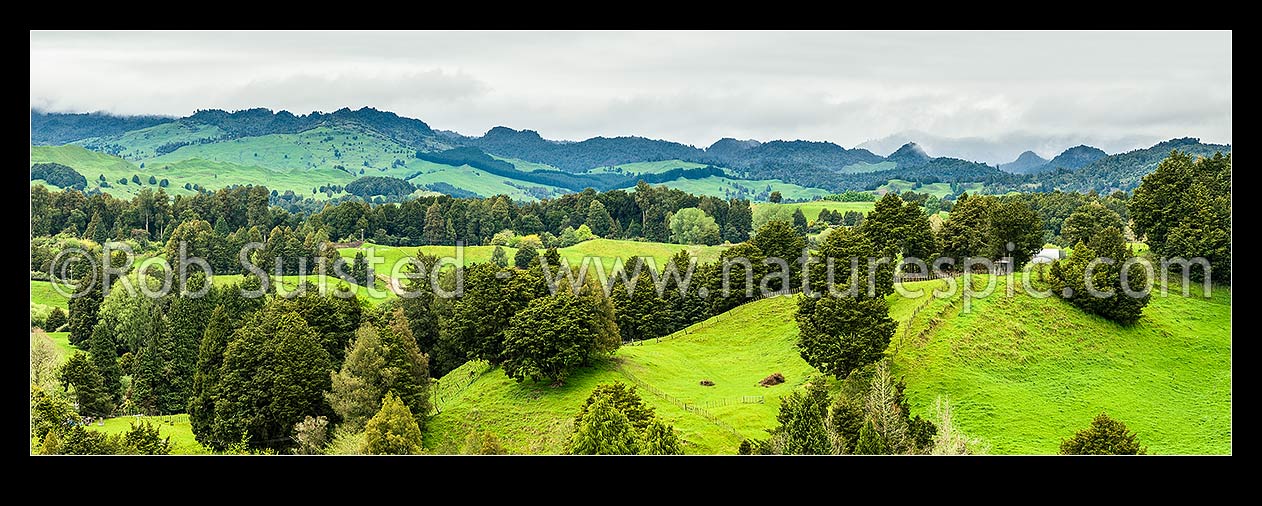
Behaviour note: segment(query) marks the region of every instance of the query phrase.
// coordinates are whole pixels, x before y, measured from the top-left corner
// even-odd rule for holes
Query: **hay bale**
[[[759,382],[759,386],[768,387],[784,383],[786,381],[784,376],[781,373],[777,372],[768,376]]]

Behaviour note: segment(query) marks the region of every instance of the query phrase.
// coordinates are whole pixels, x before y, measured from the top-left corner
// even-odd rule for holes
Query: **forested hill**
[[[1231,145],[1206,144],[1195,138],[1179,138],[1162,142],[1148,148],[1098,158],[1076,170],[1061,169],[1032,176],[1027,180],[990,185],[987,190],[998,192],[1016,190],[1088,192],[1092,190],[1102,193],[1118,190],[1129,191],[1138,187],[1143,177],[1154,171],[1159,162],[1169,156],[1172,149],[1198,156],[1208,157],[1218,153],[1227,154],[1231,152]]]
[[[193,192],[267,180],[276,189],[321,199],[345,196],[344,186],[360,176],[397,177],[423,192],[486,196],[505,194],[518,201],[550,198],[589,187],[601,190],[632,187],[639,180],[717,197],[766,199],[774,190],[790,201],[815,198],[826,192],[875,191],[897,180],[918,185],[941,183],[983,184],[987,192],[1130,190],[1173,148],[1204,156],[1231,149],[1188,138],[1171,140],[1149,148],[1111,156],[1087,145],[1070,148],[1039,168],[1040,159],[1029,152],[1022,171],[1038,174],[1012,174],[990,165],[949,157],[932,157],[912,142],[887,157],[825,141],[775,140],[764,142],[724,138],[705,148],[643,137],[597,137],[576,142],[544,139],[537,131],[495,127],[479,137],[432,129],[426,122],[367,107],[301,115],[258,108],[238,111],[202,110],[183,118],[113,116],[102,114],[31,113],[32,146],[53,145],[55,149],[33,149],[31,163],[58,163],[87,178],[86,192],[133,193],[150,178]],[[956,192],[935,186],[944,199]],[[47,178],[35,178],[56,187]]]
[[[467,143],[492,153],[553,166],[568,172],[583,172],[594,167],[611,166],[644,161],[658,161],[675,159],[695,161],[703,158],[704,152],[694,147],[673,142],[636,137],[597,137],[578,142],[562,142],[545,140],[537,132],[530,130],[514,130],[503,126],[493,128],[481,137],[465,137]]]
[[[117,116],[101,113],[46,113],[32,110],[30,122],[32,145],[60,145],[87,138],[118,135],[128,131],[141,129],[175,120],[174,118],[159,116]]]

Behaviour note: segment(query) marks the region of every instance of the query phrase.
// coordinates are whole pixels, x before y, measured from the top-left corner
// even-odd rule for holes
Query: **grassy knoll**
[[[190,455],[211,454],[210,450],[201,445],[194,437],[187,413],[178,415],[158,416],[122,416],[103,420],[103,426],[96,423],[92,425],[91,429],[111,434],[124,433],[130,430],[132,424],[144,420],[157,426],[161,437],[170,437],[172,455]]]
[[[960,315],[959,297],[932,302],[920,312],[900,346],[895,338],[895,373],[906,378],[908,399],[914,412],[929,416],[936,395],[950,396],[956,425],[966,433],[990,443],[993,454],[1056,453],[1060,440],[1087,426],[1101,410],[1126,423],[1153,454],[1231,453],[1231,355],[1230,294],[1228,289],[1215,289],[1212,298],[1154,297],[1138,323],[1127,328],[1083,312],[1058,298],[1036,298],[1019,294],[1010,299],[998,295],[974,302],[972,312]],[[903,322],[923,299],[894,302],[895,318]],[[942,321],[921,337],[932,316],[941,314]]]
[[[778,298],[747,305],[709,321],[699,323],[677,337],[620,348],[613,360],[579,371],[562,386],[513,381],[497,368],[481,376],[459,395],[444,405],[441,413],[432,418],[426,436],[426,448],[443,453],[455,452],[469,430],[487,430],[497,433],[506,447],[517,453],[560,453],[578,407],[597,384],[615,381],[634,384],[616,365],[683,402],[709,405],[708,410],[746,437],[765,437],[764,429],[774,426],[779,397],[805,381],[813,370],[802,361],[793,345],[797,331],[790,317],[794,301],[790,298]],[[675,404],[642,389],[640,394],[666,422],[673,424],[686,442],[685,452],[701,454],[734,453],[741,439],[695,413],[687,413]],[[771,388],[758,387],[756,382],[775,371],[786,375],[790,382]],[[765,404],[741,404],[741,396],[764,396]],[[714,387],[699,386],[702,378],[716,382]]]
[[[1060,439],[1082,428],[1101,410],[1127,423],[1153,454],[1192,453],[1227,453],[1231,452],[1230,295],[1226,289],[1217,289],[1212,298],[1155,297],[1138,324],[1126,328],[1084,313],[1059,299],[996,295],[972,302],[972,312],[960,315],[961,296],[935,300],[930,291],[944,281],[908,283],[908,289],[927,289],[918,298],[891,297],[891,315],[900,325],[890,348],[896,376],[905,378],[912,413],[931,418],[933,401],[939,394],[951,397],[956,425],[965,433],[982,439],[997,454],[1056,453]],[[431,451],[453,453],[470,429],[496,432],[510,450],[525,453],[561,452],[578,406],[596,384],[617,380],[630,383],[624,370],[681,401],[700,404],[744,436],[761,437],[775,422],[779,396],[807,381],[813,371],[797,356],[793,298],[775,298],[752,303],[693,327],[676,337],[619,349],[613,360],[579,371],[562,387],[513,381],[494,368],[444,405],[443,412],[433,418],[425,442]],[[704,418],[642,389],[642,396],[688,440],[687,453],[732,453],[740,439]],[[787,375],[788,384],[770,389],[755,387],[755,382],[773,371]],[[765,395],[765,404],[739,404],[740,396]],[[699,386],[701,378],[716,382],[714,387]]]
[[[417,159],[407,161],[408,174],[396,176],[403,177],[413,174],[420,173],[408,180],[419,187],[436,183],[446,183],[463,190],[472,192],[484,198],[504,193],[514,200],[535,200],[538,195],[552,197],[570,192],[562,188],[498,176],[466,165],[457,166],[443,165]]]
[[[67,359],[77,351],[82,351],[86,352],[88,350],[81,350],[68,342],[68,338],[69,332],[48,332],[47,334],[49,337],[58,347],[62,351],[63,359]]]

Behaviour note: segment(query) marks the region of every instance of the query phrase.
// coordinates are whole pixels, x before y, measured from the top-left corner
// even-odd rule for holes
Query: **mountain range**
[[[930,187],[946,196],[955,191],[936,184],[979,184],[993,190],[1127,189],[1153,167],[1151,156],[1111,155],[1091,146],[1072,147],[1048,161],[1029,151],[998,167],[970,160],[930,156],[918,142],[906,142],[886,157],[860,147],[848,149],[831,142],[795,140],[758,141],[724,138],[705,148],[645,137],[597,137],[580,141],[545,140],[537,131],[496,127],[477,137],[432,128],[424,121],[366,107],[300,115],[258,108],[238,111],[200,110],[184,118],[31,112],[32,163],[60,163],[87,177],[88,191],[133,192],[140,187],[129,179],[168,179],[170,192],[197,191],[235,184],[260,183],[297,194],[333,198],[344,194],[344,185],[360,176],[377,175],[408,180],[424,191],[487,196],[502,193],[521,199],[546,198],[588,187],[602,191],[633,186],[639,180],[717,196],[762,199],[775,190],[790,199],[808,199],[832,192]],[[1230,151],[1230,146],[1205,145],[1194,139],[1175,139],[1147,149],[1155,150],[1166,145],[1198,152]]]

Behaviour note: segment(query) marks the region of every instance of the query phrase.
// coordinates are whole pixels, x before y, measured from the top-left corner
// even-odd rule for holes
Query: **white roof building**
[[[1059,259],[1063,258],[1063,250],[1055,248],[1044,248],[1032,258],[1031,262],[1036,264],[1049,263]]]

